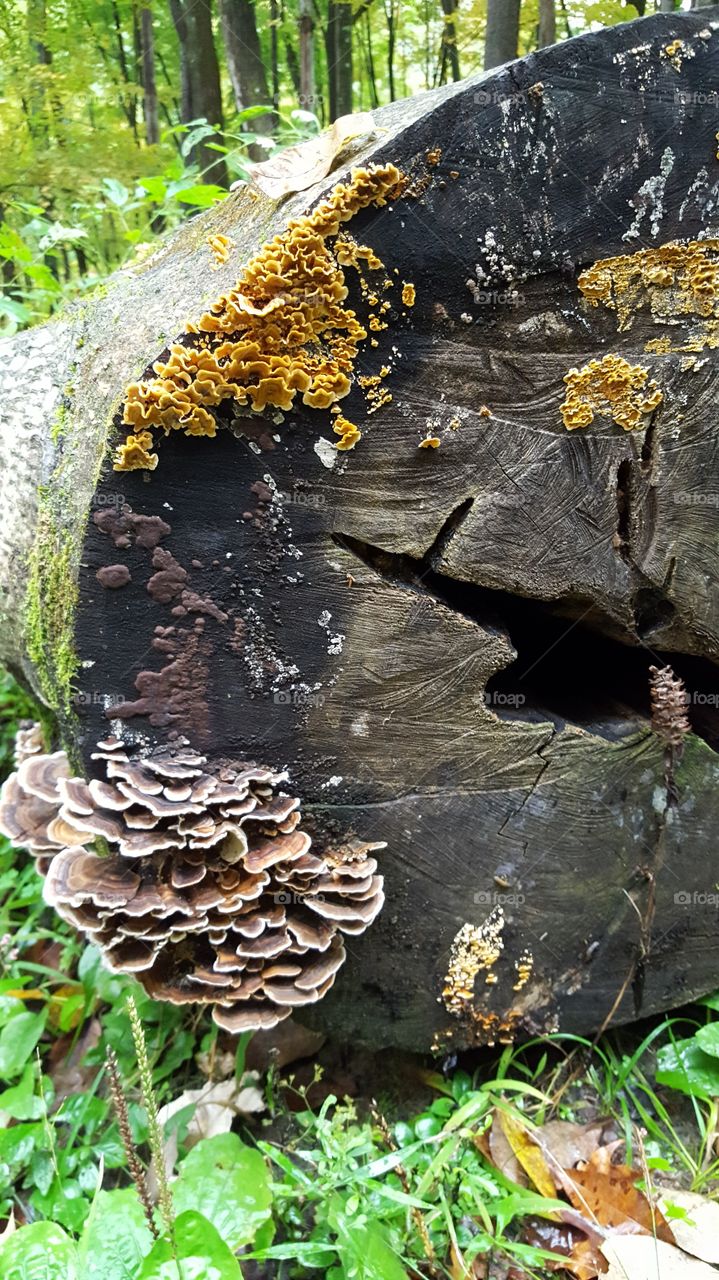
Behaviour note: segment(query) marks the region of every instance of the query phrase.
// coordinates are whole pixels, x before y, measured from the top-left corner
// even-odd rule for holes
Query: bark
[[[136,102],[135,98],[136,86],[131,78],[124,43],[124,38],[120,16],[116,0],[112,0],[112,12],[118,63],[124,90],[121,97],[124,112],[136,141],[138,140]]]
[[[448,69],[454,82],[460,79],[459,55],[457,41],[457,30],[458,0],[442,0],[442,9],[444,17],[441,46],[439,84],[446,83]]]
[[[170,0],[170,8],[180,48],[181,82],[182,89],[181,118],[183,123],[188,124],[199,119],[205,119],[208,123],[222,127],[223,119],[220,76],[212,25],[212,0]],[[203,181],[226,186],[228,181],[225,162],[221,155],[209,148],[206,142],[200,142],[193,150],[193,158],[199,166]]]
[[[301,108],[317,114],[317,107],[315,89],[314,36],[314,21],[312,5],[312,0],[300,0],[298,28],[299,40],[299,78],[300,90],[299,99]]]
[[[221,0],[220,8],[225,51],[236,107],[239,112],[251,106],[270,104],[270,95],[257,27],[254,0]],[[249,122],[249,130],[260,133],[270,133],[272,129],[272,113],[268,111],[267,115],[256,117]],[[249,149],[253,159],[258,160],[266,157],[260,147]]]
[[[143,90],[143,104],[146,141],[148,145],[156,145],[160,139],[157,90],[156,86],[153,23],[153,16],[151,8],[143,7],[141,14],[142,76]]]
[[[352,36],[353,25],[351,0],[329,0],[327,32],[327,55],[330,121],[334,120],[341,116],[352,112],[352,79],[353,75]]]
[[[297,404],[284,421],[227,417],[214,439],[169,435],[156,472],[118,474],[107,462],[123,392],[237,275],[240,264],[346,174],[342,168],[311,191],[272,202],[243,190],[174,235],[152,258],[110,280],[106,295],[3,344],[0,387],[7,429],[0,438],[0,655],[54,706],[75,762],[92,774],[94,745],[116,722],[131,751],[151,752],[179,734],[214,762],[248,760],[289,769],[292,793],[303,797],[303,826],[316,840],[382,840],[387,904],[372,928],[355,939],[332,993],[302,1017],[348,1040],[426,1049],[435,1039],[459,1047],[511,1012],[515,1036],[554,1028],[583,1034],[684,1002],[715,987],[719,953],[714,891],[719,823],[717,675],[719,644],[715,501],[719,483],[715,348],[689,359],[695,315],[683,310],[669,327],[640,305],[622,330],[614,313],[581,300],[577,275],[597,259],[703,235],[713,220],[714,190],[704,176],[716,143],[699,88],[711,82],[719,41],[701,12],[659,15],[550,47],[506,68],[379,110],[377,136],[353,161],[393,162],[409,174],[429,174],[421,190],[362,215],[361,242],[374,248],[392,278],[417,286],[414,307],[393,301],[376,348],[363,349],[362,374],[391,364],[391,400],[372,415],[356,383],[342,409],[364,432],[352,454],[332,455],[331,414]],[[585,430],[566,432],[559,415],[568,369],[609,353],[649,369],[664,397],[641,430],[626,432],[601,415]],[[441,1004],[452,940],[465,925],[481,926],[494,906],[503,908],[503,948],[491,986],[477,979],[472,1020],[457,1020]],[[114,545],[93,516],[125,505],[170,527],[162,544],[189,577],[185,606],[149,593],[150,552]],[[692,727],[669,794],[663,746],[649,724],[648,668],[668,661],[687,684]],[[205,620],[182,711],[159,683],[152,715],[136,705],[142,680],[165,672],[188,627],[187,606]],[[205,238],[220,231],[236,241],[233,261],[211,275]],[[628,54],[675,41],[695,53],[680,64]],[[69,707],[59,666],[69,630],[79,663]],[[96,574],[122,560],[132,578],[111,591]],[[533,975],[518,993],[516,965],[531,951]],[[428,431],[442,440],[439,449],[416,448]],[[621,95],[631,95],[632,113],[615,111]],[[425,158],[441,146],[440,169]]]
[[[553,44],[556,40],[556,17],[555,0],[540,0],[539,6],[538,47],[543,47]]]
[[[516,58],[518,45],[520,5],[522,0],[488,0],[485,41],[484,68],[489,69]]]

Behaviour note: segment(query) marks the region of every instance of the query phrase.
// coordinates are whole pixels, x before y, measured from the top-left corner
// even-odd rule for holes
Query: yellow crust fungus
[[[230,251],[233,246],[231,239],[221,234],[208,236],[207,242],[213,257],[213,270],[217,270],[222,265],[228,261],[230,255]]]
[[[569,430],[586,427],[593,422],[595,413],[608,414],[616,424],[628,431],[643,427],[643,415],[654,410],[662,401],[662,393],[655,381],[649,377],[649,371],[642,366],[629,364],[622,356],[605,355],[601,360],[593,359],[580,370],[573,368],[565,375],[566,397],[560,408],[565,427]]]
[[[685,242],[673,241],[656,248],[643,249],[629,255],[622,255],[598,261],[579,275],[578,288],[592,307],[602,305],[617,314],[619,332],[631,328],[635,312],[648,309],[655,322],[674,324],[681,316],[694,316],[708,320],[719,317],[719,238]]]
[[[441,441],[439,437],[435,436],[428,436],[419,443],[418,447],[422,449],[436,449],[440,447]]]
[[[362,433],[357,426],[342,415],[338,414],[333,423],[333,432],[341,437],[336,443],[335,446],[338,451],[348,451],[355,447],[355,446],[361,438]]]
[[[501,907],[496,907],[480,927],[466,922],[456,935],[451,945],[449,964],[442,992],[442,1002],[449,1013],[460,1016],[473,1008],[475,979],[481,970],[488,974],[499,959],[504,945],[502,935],[504,927],[504,915]]]
[[[402,303],[407,307],[413,307],[416,299],[416,290],[414,284],[406,282],[403,284],[402,295]]]
[[[341,238],[339,252],[327,242],[337,237],[341,227],[363,208],[384,205],[400,183],[401,174],[393,164],[354,170],[349,181],[338,185],[310,214],[291,221],[286,230],[268,243],[247,263],[237,284],[219,299],[197,321],[186,324],[186,337],[172,345],[167,360],[154,362],[151,379],[127,387],[122,422],[134,431],[116,453],[115,470],[155,467],[157,457],[149,452],[152,428],[179,429],[189,435],[214,436],[217,427],[211,409],[229,399],[258,413],[268,407],[289,411],[299,391],[306,406],[327,409],[350,391],[354,361],[367,332],[352,309],[344,305],[348,292],[340,257],[349,265],[380,263],[373,251]]]

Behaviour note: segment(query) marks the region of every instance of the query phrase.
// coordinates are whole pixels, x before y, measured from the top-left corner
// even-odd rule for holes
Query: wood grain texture
[[[167,438],[155,473],[102,473],[83,543],[76,639],[82,667],[78,693],[79,741],[89,771],[92,746],[112,723],[143,750],[180,733],[213,759],[249,759],[288,770],[317,842],[352,832],[364,840],[385,840],[386,907],[369,933],[349,942],[350,960],[311,1020],[343,1037],[415,1048],[468,1042],[480,1034],[470,1020],[454,1021],[439,1002],[453,938],[465,922],[480,925],[497,905],[505,911],[504,948],[492,986],[477,981],[476,1008],[500,1021],[512,1010],[517,1035],[556,1027],[581,1032],[676,1003],[716,985],[719,949],[714,888],[719,773],[716,662],[719,655],[717,357],[710,345],[699,354],[646,352],[645,343],[667,333],[645,309],[620,333],[615,314],[582,300],[577,275],[599,258],[714,234],[719,185],[715,113],[705,105],[717,79],[719,25],[707,12],[652,18],[553,47],[491,74],[377,115],[385,129],[363,158],[394,163],[413,178],[415,194],[355,218],[350,231],[373,247],[396,283],[387,326],[357,362],[360,377],[388,368],[392,400],[372,415],[359,381],[341,408],[364,432],[358,448],[325,466],[314,446],[332,438],[330,415],[298,408],[277,422],[225,424],[215,440]],[[567,370],[608,352],[645,366],[662,389],[662,405],[632,434],[599,415],[586,430],[567,433],[559,412]],[[169,338],[237,273],[238,260],[212,277],[204,242],[185,236],[142,276],[121,282],[119,300],[159,318],[165,285],[179,276],[162,330]],[[662,746],[649,731],[647,671],[658,656],[686,677],[695,730],[677,774],[678,804],[667,807]],[[307,193],[244,223],[240,199],[198,225],[240,237],[244,253],[308,204]],[[157,547],[116,545],[101,514],[124,506],[170,526]],[[140,340],[107,369],[107,404],[120,398],[131,361],[156,358],[143,317]],[[97,572],[121,562],[130,572],[127,586],[104,587]],[[516,992],[517,962],[527,949],[534,960],[530,983]],[[669,331],[675,349],[689,334],[690,318],[679,316]],[[400,281],[415,284],[415,306],[399,302]],[[662,52],[673,38],[683,41],[678,66]],[[439,449],[417,448],[426,435],[440,436]]]

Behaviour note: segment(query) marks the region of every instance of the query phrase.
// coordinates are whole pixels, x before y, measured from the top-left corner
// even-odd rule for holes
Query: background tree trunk
[[[442,0],[442,8],[444,20],[443,24],[441,46],[439,83],[444,84],[447,78],[447,70],[449,70],[453,81],[460,80],[459,54],[457,40],[458,34],[457,30],[458,0]]]
[[[537,47],[543,47],[553,44],[556,39],[556,19],[555,0],[539,0],[539,17]]]
[[[157,92],[155,72],[153,21],[152,10],[148,7],[143,7],[141,14],[142,72],[145,129],[147,145],[157,144],[160,140]]]
[[[327,32],[327,54],[330,120],[334,120],[341,116],[352,112],[352,80],[353,76],[352,37],[353,26],[351,0],[329,0]]]
[[[714,82],[719,37],[701,12],[661,16],[587,35],[580,46],[555,45],[503,69],[379,111],[377,136],[353,161],[393,163],[416,179],[412,190],[345,227],[380,256],[389,280],[414,284],[415,303],[397,282],[387,290],[386,326],[357,362],[363,376],[387,367],[390,399],[374,414],[358,381],[341,407],[364,433],[355,451],[334,454],[331,413],[297,404],[285,418],[232,416],[225,404],[214,440],[169,433],[154,473],[112,471],[122,394],[237,279],[238,267],[347,172],[276,204],[245,189],[179,231],[149,259],[110,280],[106,295],[3,344],[0,383],[6,426],[0,438],[0,654],[52,707],[76,767],[93,775],[95,744],[112,729],[143,756],[183,736],[213,762],[249,760],[287,769],[314,843],[382,840],[387,905],[367,933],[350,940],[349,958],[329,996],[302,1017],[351,1040],[423,1049],[555,1029],[582,1033],[672,1006],[715,987],[719,955],[715,894],[719,791],[719,599],[716,552],[719,434],[715,390],[718,356],[710,341],[695,358],[706,317],[688,307],[668,316],[651,293],[635,297],[629,322],[581,294],[577,277],[596,261],[674,242],[700,242],[714,218],[713,186],[702,178],[716,151],[715,124],[703,103]],[[568,370],[609,354],[648,370],[663,394],[637,430],[625,431],[601,411],[584,430],[566,431],[560,413]],[[465,926],[481,930],[492,910],[503,925],[494,983],[477,980],[472,1007],[458,1020],[442,1003],[453,941]],[[648,671],[668,661],[687,683],[692,727],[669,794],[664,746],[649,723]],[[187,590],[184,604],[158,590],[151,548],[111,536],[94,517],[126,508],[156,529]],[[233,259],[211,274],[206,236],[220,231],[236,240]],[[667,58],[627,57],[637,47],[660,48],[676,39],[693,52],[677,69]],[[102,584],[121,561],[130,576],[119,590]],[[191,630],[194,657],[176,685]],[[614,109],[620,93],[633,101],[632,113]],[[607,97],[594,93],[599,65]],[[441,447],[417,447],[430,431]]]
[[[314,37],[314,20],[311,0],[300,0],[298,29],[299,37],[299,64],[300,106],[304,109],[317,114],[315,96]]]
[[[208,123],[222,127],[223,117],[219,66],[213,37],[211,0],[170,0],[171,11],[180,47],[182,95],[182,122],[188,124],[193,120],[206,119]],[[226,166],[222,156],[208,147],[206,141],[201,141],[193,150],[193,157],[198,164],[204,181],[226,186],[228,182]]]
[[[270,95],[257,27],[254,0],[220,0],[223,36],[228,66],[237,110],[241,111],[248,107],[270,103]],[[249,130],[259,133],[270,134],[273,124],[273,115],[270,111],[266,115],[255,117],[249,123]],[[258,160],[266,159],[266,154],[260,146],[250,146],[251,159]]]
[[[489,69],[511,60],[517,56],[520,8],[521,0],[488,0],[486,25],[484,67]]]

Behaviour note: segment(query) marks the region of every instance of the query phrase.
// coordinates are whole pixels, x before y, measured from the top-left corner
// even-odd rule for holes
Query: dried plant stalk
[[[149,1192],[144,1168],[136,1150],[132,1136],[127,1103],[124,1092],[117,1058],[113,1050],[108,1048],[106,1054],[106,1062],[112,1100],[120,1134],[127,1160],[128,1170],[137,1191],[151,1233],[156,1240],[159,1234],[154,1219],[152,1202]]]

